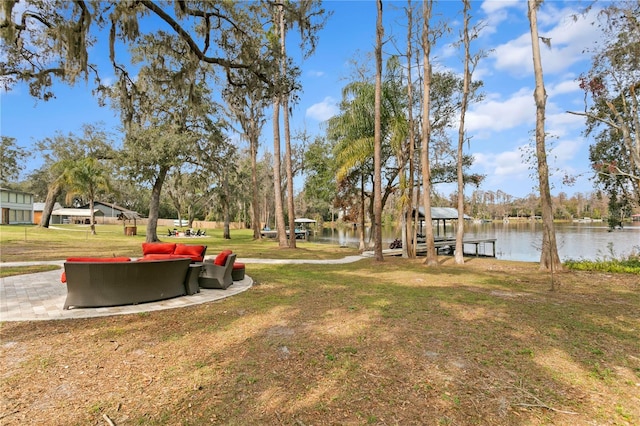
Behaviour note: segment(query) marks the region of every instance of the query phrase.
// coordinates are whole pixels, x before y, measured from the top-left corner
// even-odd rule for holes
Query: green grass
[[[594,261],[588,260],[568,260],[563,263],[568,269],[583,271],[591,271],[615,273],[623,273],[636,274],[640,275],[640,254],[635,251],[625,256],[616,255],[612,242],[608,246],[609,255],[601,256]]]
[[[640,258],[634,259],[610,260],[598,260],[594,261],[582,260],[568,260],[564,262],[564,265],[570,269],[584,271],[593,271],[617,273],[623,273],[636,274],[640,275]]]
[[[53,228],[41,228],[36,226],[10,225],[0,225],[0,262],[44,260],[60,260],[74,256],[117,256],[138,257],[142,256],[141,244],[146,240],[145,227],[138,226],[138,236],[124,236],[122,225],[96,225],[97,235],[90,235],[88,225],[57,225]],[[335,259],[350,255],[357,254],[357,250],[301,241],[297,241],[297,250],[279,249],[278,242],[272,239],[253,240],[251,229],[231,230],[231,239],[224,239],[222,229],[207,230],[207,237],[178,238],[165,236],[161,233],[158,238],[162,241],[173,241],[188,244],[200,244],[207,245],[207,256],[214,256],[223,249],[231,249],[241,257],[247,258],[314,259]]]
[[[0,331],[3,361],[2,397],[21,409],[4,409],[6,425],[33,423],[46,424],[55,418],[66,424],[100,424],[105,413],[117,424],[439,424],[640,424],[640,410],[636,404],[640,370],[638,357],[640,320],[640,284],[633,274],[570,272],[558,273],[559,291],[549,292],[549,277],[536,264],[473,258],[460,267],[444,256],[439,268],[426,268],[420,259],[385,258],[384,263],[366,259],[350,264],[313,265],[247,264],[247,274],[255,280],[251,290],[218,302],[140,314],[75,320],[1,323]],[[79,251],[85,254],[139,256],[144,236],[124,237],[121,227],[98,227],[97,237],[71,225],[61,231],[24,227],[0,227],[3,260],[60,260]],[[181,241],[205,243],[210,256],[227,246],[244,258],[337,258],[355,251],[303,242],[298,250],[279,249],[273,240],[253,241],[249,230],[232,231],[232,240],[224,240],[216,229],[206,238]],[[541,405],[578,413],[570,416],[546,408]]]
[[[9,266],[4,266],[0,268],[0,278],[18,275],[28,274],[60,269],[60,267],[55,265],[31,265],[27,266],[15,266],[7,267]]]

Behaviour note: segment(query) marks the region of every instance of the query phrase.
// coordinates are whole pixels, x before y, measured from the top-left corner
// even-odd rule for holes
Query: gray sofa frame
[[[186,281],[190,259],[168,259],[164,260],[121,262],[65,262],[64,266],[67,280],[67,297],[63,309],[75,308],[100,307],[135,304],[167,299],[187,294]]]

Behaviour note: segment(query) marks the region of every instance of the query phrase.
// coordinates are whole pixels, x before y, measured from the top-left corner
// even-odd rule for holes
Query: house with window
[[[0,224],[33,224],[33,194],[27,193],[20,191],[0,187],[0,207],[1,213]]]
[[[102,216],[107,217],[115,218],[119,217],[122,213],[128,214],[132,214],[134,213],[139,216],[137,213],[123,207],[110,203],[99,201],[94,201],[94,209],[102,212]],[[79,207],[85,209],[89,209],[89,204]]]

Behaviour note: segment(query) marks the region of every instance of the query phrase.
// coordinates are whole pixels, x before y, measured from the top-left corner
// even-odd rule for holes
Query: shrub
[[[640,250],[637,248],[628,255],[621,257],[616,256],[611,244],[609,244],[608,248],[610,255],[605,257],[596,259],[595,261],[585,260],[573,260],[571,259],[564,262],[564,265],[568,268],[573,270],[592,271],[619,273],[628,273],[640,275]]]

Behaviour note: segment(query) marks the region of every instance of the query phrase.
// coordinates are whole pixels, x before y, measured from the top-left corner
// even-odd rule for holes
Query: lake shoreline
[[[640,222],[631,222],[623,228],[610,231],[607,225],[601,222],[578,223],[574,222],[556,222],[556,236],[559,254],[562,261],[571,260],[604,260],[625,257],[633,253],[640,252]],[[538,262],[540,257],[540,248],[542,244],[542,223],[527,221],[518,221],[505,223],[495,222],[481,223],[465,223],[465,239],[496,239],[496,258],[500,260],[511,260],[529,262]],[[323,228],[320,234],[310,236],[309,241],[346,247],[357,248],[359,244],[358,231],[350,227],[341,228]],[[401,237],[398,228],[385,227],[383,231],[383,248],[388,248],[392,241]],[[440,237],[455,239],[455,226],[447,225],[446,231]],[[367,239],[369,235],[369,229],[367,229]]]

